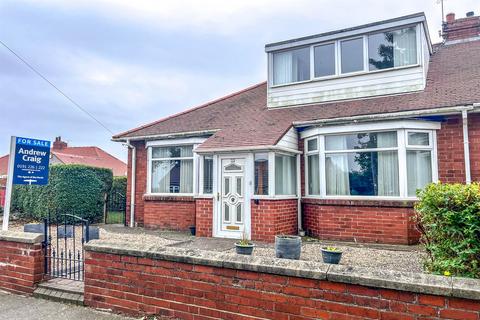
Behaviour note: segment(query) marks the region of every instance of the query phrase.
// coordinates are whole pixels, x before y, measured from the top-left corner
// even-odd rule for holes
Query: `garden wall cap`
[[[87,251],[147,258],[155,260],[162,260],[192,264],[281,275],[352,284],[411,292],[423,294],[430,294],[480,300],[480,280],[463,278],[449,277],[428,274],[369,268],[326,264],[319,262],[250,256],[221,252],[215,252],[196,249],[190,249],[141,244],[128,242],[111,242],[104,240],[94,240],[84,246]]]
[[[22,243],[34,244],[41,243],[43,240],[43,236],[42,234],[34,233],[23,232],[13,231],[0,231],[0,241],[6,241]]]

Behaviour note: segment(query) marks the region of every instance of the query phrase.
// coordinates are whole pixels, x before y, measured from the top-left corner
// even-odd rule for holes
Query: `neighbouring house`
[[[117,135],[112,139],[129,144],[128,177],[128,218],[131,225],[182,230],[194,225],[198,236],[240,238],[244,234],[255,240],[273,241],[276,234],[296,234],[302,229],[309,235],[324,239],[401,244],[412,244],[418,242],[419,235],[412,220],[416,191],[432,181],[469,183],[480,179],[480,17],[470,13],[464,18],[457,19],[450,13],[441,29],[444,42],[432,45],[424,13],[419,13],[374,23],[265,45],[268,62],[267,81],[208,103]]]
[[[112,170],[114,176],[126,176],[127,172],[127,164],[98,147],[94,146],[76,147],[69,147],[67,143],[59,137],[55,138],[51,149],[50,164],[79,164],[103,168],[107,168]],[[0,158],[0,205],[4,205],[5,188],[8,169],[9,155],[6,155]]]

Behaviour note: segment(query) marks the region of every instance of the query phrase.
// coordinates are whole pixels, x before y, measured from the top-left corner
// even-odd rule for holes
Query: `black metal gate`
[[[80,281],[84,281],[84,244],[89,241],[89,221],[72,214],[63,214],[52,217],[49,214],[48,218],[44,219],[44,242],[43,244],[45,256],[44,266],[46,275],[51,278],[62,278]]]
[[[126,225],[126,199],[124,195],[118,192],[111,192],[108,196],[107,200],[107,204],[106,213],[104,221],[105,224],[121,224]]]

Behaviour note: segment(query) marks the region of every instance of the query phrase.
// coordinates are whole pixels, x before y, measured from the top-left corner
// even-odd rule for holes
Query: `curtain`
[[[156,193],[170,193],[170,172],[174,166],[174,163],[170,161],[152,161],[152,171],[151,192]]]
[[[425,150],[407,150],[407,176],[408,192],[408,196],[416,196],[416,190],[422,188],[426,185],[432,181],[431,153],[431,151]]]
[[[288,156],[276,155],[275,158],[275,193],[278,195],[296,195],[296,164],[295,157]]]
[[[327,195],[350,195],[349,171],[348,158],[348,154],[328,154],[326,157],[326,189]],[[347,149],[347,135],[340,135],[338,136],[329,136],[326,140],[326,150],[343,150]]]
[[[193,193],[193,160],[180,160],[180,193]],[[193,150],[192,146],[180,146],[180,157],[193,157]]]
[[[411,65],[417,63],[416,37],[416,28],[407,28],[399,30],[393,32],[394,60],[394,65],[395,67]]]
[[[309,195],[319,195],[320,193],[319,171],[319,156],[317,153],[316,155],[312,155],[308,156],[308,191]]]
[[[398,173],[399,175],[398,160],[398,151],[378,151],[378,196],[399,196],[399,180]],[[396,132],[377,133],[377,148],[394,147],[397,145],[396,137]]]
[[[293,74],[292,70],[293,68],[293,55],[292,51],[285,51],[287,52],[274,53],[274,66],[273,68],[274,84],[280,84],[289,83],[294,80],[292,76]]]

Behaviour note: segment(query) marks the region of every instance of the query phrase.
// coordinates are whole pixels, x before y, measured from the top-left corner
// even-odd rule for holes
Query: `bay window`
[[[275,195],[296,195],[296,179],[297,175],[296,156],[285,155],[279,154],[275,154]]]
[[[194,177],[193,158],[193,145],[186,145],[184,146],[151,147],[150,154],[150,168],[151,172],[150,185],[150,193],[169,194],[193,194],[193,181]]]
[[[268,153],[258,153],[254,155],[254,176],[255,182],[254,195],[268,195],[269,191],[269,182],[268,157]]]
[[[305,164],[306,168],[306,193],[310,196],[343,197],[360,197],[401,198],[414,197],[417,189],[423,188],[427,184],[435,180],[434,131],[430,130],[413,130],[397,129],[399,130],[370,131],[339,134],[324,134],[306,140]]]

